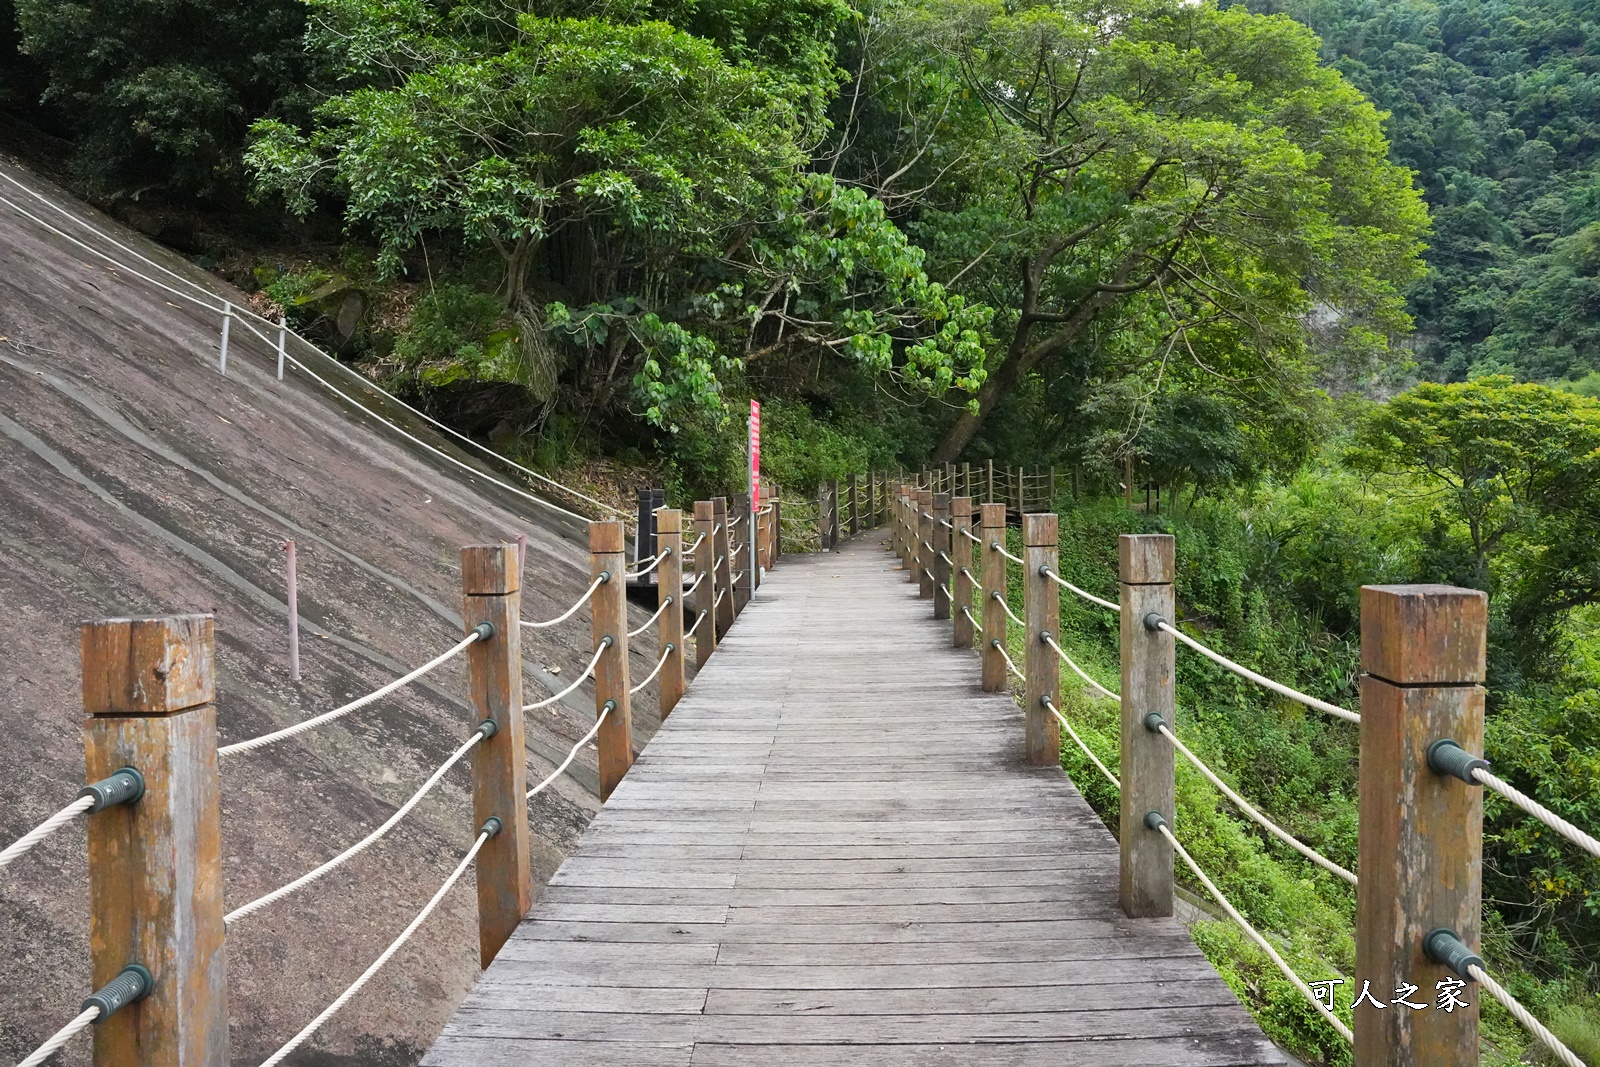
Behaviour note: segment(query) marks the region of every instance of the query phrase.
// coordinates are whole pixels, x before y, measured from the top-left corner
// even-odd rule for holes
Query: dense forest
[[[1160,530],[1177,534],[1182,623],[1228,653],[1329,700],[1355,700],[1360,584],[1444,580],[1491,593],[1489,753],[1497,772],[1583,826],[1600,819],[1600,241],[1600,1],[1256,0],[1239,2],[928,0],[262,0],[246,7],[207,0],[0,0],[0,133],[6,148],[223,275],[377,380],[520,461],[562,473],[597,460],[684,497],[741,485],[744,401],[763,400],[768,473],[798,496],[849,470],[988,460],[1062,468],[1063,572],[1100,593],[1115,587],[1115,533]],[[1578,1053],[1600,1064],[1600,864],[1494,801],[1486,810],[1484,955]],[[1180,660],[1179,690],[1196,749],[1297,835],[1346,865],[1355,864],[1355,737],[1197,660]],[[1307,978],[1351,974],[1353,893],[1237,819],[1202,778],[1180,772],[1180,824],[1190,848]],[[1196,937],[1275,1039],[1316,1063],[1348,1063],[1344,1044],[1230,925],[1200,925]],[[1116,629],[1094,614],[1067,608],[1062,643],[1104,679],[1116,676]],[[1115,755],[1116,712],[1082,694],[1068,702],[1093,747]],[[1487,1008],[1488,1062],[1514,1062],[1528,1040],[1505,1013]],[[1072,746],[1063,762],[1109,822],[1118,805]]]

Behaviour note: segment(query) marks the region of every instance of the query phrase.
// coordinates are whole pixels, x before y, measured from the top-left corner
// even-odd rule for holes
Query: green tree
[[[1031,375],[1148,376],[1156,382],[1180,364],[1245,400],[1308,388],[1319,361],[1305,319],[1314,312],[1348,357],[1382,359],[1387,335],[1407,328],[1400,289],[1415,275],[1426,215],[1406,171],[1389,163],[1378,114],[1353,86],[1319,62],[1315,37],[1293,21],[1202,3],[1178,6],[1141,0],[1009,6],[977,0],[890,7],[884,15],[950,68],[938,83],[912,60],[880,74],[871,91],[897,94],[913,112],[931,108],[927,139],[905,185],[937,183],[916,208],[914,231],[929,245],[940,273],[960,274],[962,287],[996,308],[1003,347],[993,358],[975,410],[960,413],[948,427],[934,457],[950,461],[965,450],[990,414]]]
[[[298,112],[302,107],[304,6],[294,0],[266,0],[245,5],[212,0],[15,0],[21,46],[47,73],[45,101],[74,128],[77,173],[95,192],[134,196],[156,189],[177,197],[202,196],[231,199],[241,188],[240,154],[250,122],[265,114]]]
[[[276,120],[259,123],[249,158],[263,188],[280,191],[302,212],[320,189],[342,197],[347,223],[377,235],[388,270],[428,232],[492,246],[501,263],[499,293],[508,310],[530,324],[526,338],[548,328],[581,357],[568,383],[591,412],[630,404],[649,422],[667,429],[720,422],[724,384],[750,361],[791,345],[819,349],[932,394],[975,389],[982,377],[984,311],[929,282],[920,255],[868,196],[801,169],[832,68],[819,72],[815,52],[790,41],[770,63],[763,48],[740,46],[752,62],[731,62],[722,49],[665,22],[519,17],[503,41],[492,19],[477,31],[443,33],[482,15],[476,7],[411,26],[383,4],[322,0],[330,14],[325,45],[357,87],[322,104],[310,133]],[[842,9],[814,8],[812,37],[828,38]]]
[[[1471,569],[1464,579],[1491,592],[1511,629],[1514,654],[1524,667],[1549,666],[1566,643],[1555,639],[1572,609],[1600,603],[1600,549],[1591,532],[1600,526],[1600,401],[1534,384],[1519,384],[1503,375],[1448,385],[1425,383],[1373,410],[1359,426],[1347,460],[1356,469],[1409,479],[1436,494],[1448,513],[1464,527],[1470,548]]]
[[[1475,369],[1506,368],[1525,380],[1574,377],[1599,368],[1600,305],[1571,286],[1571,270],[1555,246],[1600,219],[1600,4],[1589,0],[1240,0],[1256,11],[1287,12],[1322,35],[1324,56],[1387,112],[1393,160],[1416,171],[1435,220],[1426,277],[1409,291],[1409,308],[1418,321],[1418,355],[1427,376],[1460,381]]]

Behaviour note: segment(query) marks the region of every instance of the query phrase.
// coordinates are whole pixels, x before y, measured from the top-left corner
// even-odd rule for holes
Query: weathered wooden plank
[[[431,1065],[679,1063],[686,1048],[692,1064],[917,1063],[1243,1065],[1281,1062],[1176,920],[1128,919],[1118,905],[1118,845],[1057,766],[1025,767],[1023,713],[1004,691],[982,693],[973,656],[951,650],[948,624],[929,619],[917,586],[894,582],[878,547],[843,541],[839,553],[784,558],[624,780],[424,1062]],[[894,514],[918,524],[917,507],[896,503]]]

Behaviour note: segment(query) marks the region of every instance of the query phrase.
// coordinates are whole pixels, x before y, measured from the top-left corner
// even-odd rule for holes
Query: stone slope
[[[77,624],[105,615],[207,612],[215,614],[221,740],[238,741],[334,707],[415,667],[460,639],[458,547],[527,535],[524,616],[557,615],[588,586],[581,520],[504,490],[401,437],[385,419],[473,467],[481,463],[420,420],[301,347],[293,354],[385,418],[341,400],[297,370],[278,382],[269,347],[235,327],[226,377],[217,372],[218,322],[0,204],[0,842],[8,843],[68,800],[83,779]],[[327,859],[388,816],[468,734],[464,668],[457,660],[388,700],[285,743],[227,759],[223,768],[226,902],[234,908]],[[318,1013],[406,925],[472,840],[466,769],[455,770],[393,835],[317,885],[237,925],[228,936],[233,1061],[256,1063]],[[64,830],[0,876],[0,1062],[13,1062],[69,1018],[89,988],[84,841],[81,825]],[[292,1063],[414,1064],[478,973],[473,889],[463,883],[402,953]],[[596,810],[594,753],[585,751],[567,776],[533,803],[534,873],[541,886]],[[546,775],[593,721],[592,693],[580,689],[562,707],[529,715],[529,780]],[[524,640],[529,699],[545,696],[549,665],[571,680],[590,656],[588,614]],[[1,159],[2,169],[122,242],[230,300],[244,296]],[[282,540],[298,542],[303,681],[289,680]],[[129,265],[130,258],[3,182],[4,197]],[[636,702],[637,745],[655,726],[653,686]],[[633,644],[640,675],[656,662],[649,633]],[[87,1063],[88,1040],[78,1039],[59,1062]],[[630,607],[634,626],[649,613]]]

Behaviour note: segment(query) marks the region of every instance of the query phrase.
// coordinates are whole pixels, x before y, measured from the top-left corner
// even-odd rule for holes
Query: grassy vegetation
[[[1283,483],[1268,482],[1202,502],[1178,515],[1148,515],[1113,500],[1061,500],[1060,573],[1093,593],[1115,597],[1117,534],[1171,532],[1177,543],[1179,624],[1213,648],[1317,696],[1354,709],[1358,668],[1358,588],[1365,582],[1414,580],[1426,575],[1437,514],[1426,497],[1400,496],[1363,482],[1334,463],[1323,463]],[[1177,661],[1178,735],[1226,781],[1300,839],[1352,870],[1357,862],[1357,728],[1261,690],[1180,647]],[[1354,976],[1354,889],[1261,833],[1187,763],[1179,759],[1177,836],[1235,904],[1306,980]],[[1600,868],[1570,848],[1557,848],[1562,875],[1525,865],[1534,825],[1491,801],[1485,852],[1490,866],[1524,869],[1521,899],[1491,899],[1486,912],[1485,956],[1510,989],[1577,1051],[1595,1062],[1600,1009],[1593,979],[1597,946],[1563,935],[1559,901],[1600,888]],[[1348,1064],[1350,1051],[1263,955],[1228,921],[1198,923],[1193,934],[1204,952],[1273,1039],[1314,1064]],[[1115,692],[1119,673],[1117,620],[1111,613],[1064,593],[1061,645],[1089,674]],[[1530,704],[1548,707],[1553,693],[1514,692],[1501,684],[1491,698],[1490,757],[1502,768],[1528,760]],[[1114,771],[1118,765],[1119,710],[1063,670],[1064,711],[1086,744]],[[1118,833],[1116,791],[1064,734],[1062,765],[1114,833]],[[1485,1064],[1542,1055],[1506,1012],[1484,1003]],[[1561,707],[1593,699],[1600,676],[1600,633],[1585,620]],[[1600,753],[1596,734],[1571,719],[1538,722],[1538,745],[1592,762]],[[1545,902],[1543,933],[1526,918],[1532,897]],[[1350,986],[1342,987],[1338,1013],[1349,1023]],[[1010,598],[1021,605],[1020,577],[1012,567]],[[1012,632],[1011,653],[1020,663],[1021,635]],[[1019,534],[1013,529],[1010,549],[1020,553]],[[1181,878],[1201,898],[1202,887]]]

